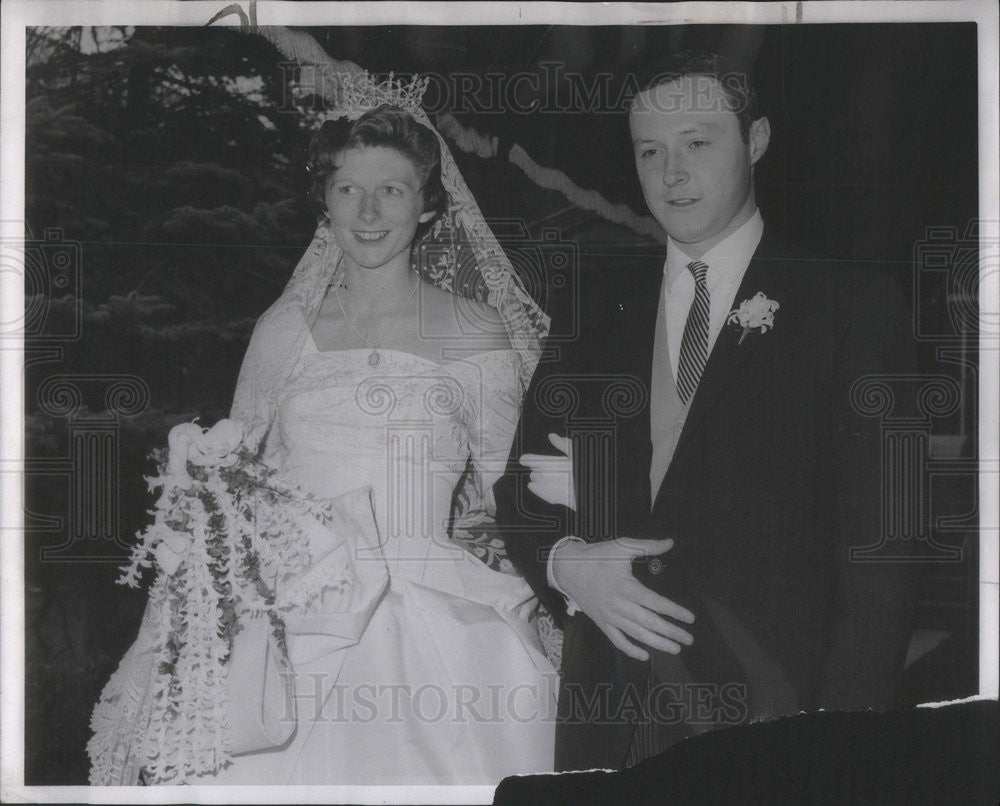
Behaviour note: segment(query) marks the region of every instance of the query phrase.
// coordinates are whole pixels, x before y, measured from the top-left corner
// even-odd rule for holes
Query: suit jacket
[[[876,271],[801,255],[767,228],[733,301],[735,306],[759,291],[780,304],[772,331],[746,333],[728,324],[718,337],[686,417],[670,465],[655,497],[651,497],[649,397],[653,338],[662,276],[662,256],[613,279],[596,310],[584,315],[579,341],[561,347],[559,360],[541,363],[529,390],[507,474],[496,487],[498,516],[511,557],[550,610],[565,615],[564,602],[547,584],[545,566],[552,543],[569,533],[589,539],[674,537],[675,547],[664,556],[634,563],[634,573],[645,584],[695,613],[694,643],[676,656],[653,652],[652,671],[620,654],[584,614],[566,619],[556,765],[560,770],[623,764],[638,711],[635,697],[660,684],[656,706],[669,743],[710,727],[816,709],[884,708],[891,705],[909,638],[909,617],[914,589],[910,564],[883,561],[883,411],[864,396],[893,391],[870,376],[903,375],[915,367],[909,313],[894,282]],[[546,434],[552,431],[573,437],[577,512],[546,504],[526,490],[527,475],[516,459],[523,452],[552,453]]]

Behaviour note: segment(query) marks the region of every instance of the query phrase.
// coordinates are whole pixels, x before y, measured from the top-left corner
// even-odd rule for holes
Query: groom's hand
[[[641,540],[629,538],[589,544],[570,540],[557,547],[553,560],[552,571],[555,582],[606,635],[615,646],[627,655],[641,661],[648,659],[648,652],[633,641],[674,654],[679,653],[682,645],[691,645],[694,636],[673,622],[694,623],[694,614],[644,586],[632,575],[631,562],[635,557],[666,553],[674,545],[672,540]]]

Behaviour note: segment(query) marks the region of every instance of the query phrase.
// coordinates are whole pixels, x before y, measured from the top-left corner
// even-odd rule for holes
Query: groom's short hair
[[[648,62],[634,73],[633,85],[637,88],[636,95],[664,84],[687,77],[700,76],[715,79],[720,85],[727,99],[730,110],[736,114],[744,142],[749,142],[750,127],[761,115],[758,97],[749,70],[721,54],[704,50],[684,50]]]

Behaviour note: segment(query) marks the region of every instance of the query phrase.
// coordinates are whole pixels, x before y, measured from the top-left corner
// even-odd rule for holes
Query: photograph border
[[[255,3],[257,25],[538,25],[823,24],[832,23],[975,22],[978,26],[979,104],[979,218],[984,242],[1000,240],[998,85],[998,29],[995,4],[974,2],[822,2],[630,4],[542,3]],[[494,787],[160,787],[145,789],[74,786],[44,787],[24,786],[24,633],[23,482],[24,452],[23,341],[14,336],[0,340],[0,412],[3,416],[0,460],[0,633],[3,642],[0,660],[0,743],[0,797],[6,802],[215,802],[254,801],[319,803],[342,799],[354,802],[490,802]],[[0,111],[2,198],[0,202],[0,240],[17,260],[17,243],[24,239],[25,82],[24,27],[51,24],[62,26],[110,24],[200,26],[233,5],[226,2],[37,2],[10,0],[2,4],[2,97]],[[1000,682],[998,671],[1000,620],[1000,521],[1000,462],[998,430],[1000,422],[1000,344],[997,327],[982,327],[979,345],[979,508],[980,524],[979,581],[979,698],[997,699]],[[985,250],[980,255],[980,320],[1000,324],[1000,291],[998,253]],[[23,278],[0,264],[0,323],[16,322],[25,315]],[[239,25],[239,17],[230,14],[216,25]],[[250,8],[248,0],[235,5]]]

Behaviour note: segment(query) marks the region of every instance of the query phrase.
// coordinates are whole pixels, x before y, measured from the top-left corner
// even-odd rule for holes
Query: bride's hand
[[[550,504],[565,506],[574,511],[576,506],[573,476],[572,441],[551,432],[548,437],[551,444],[559,451],[561,455],[523,454],[519,459],[520,464],[530,469],[528,489],[544,501]]]

